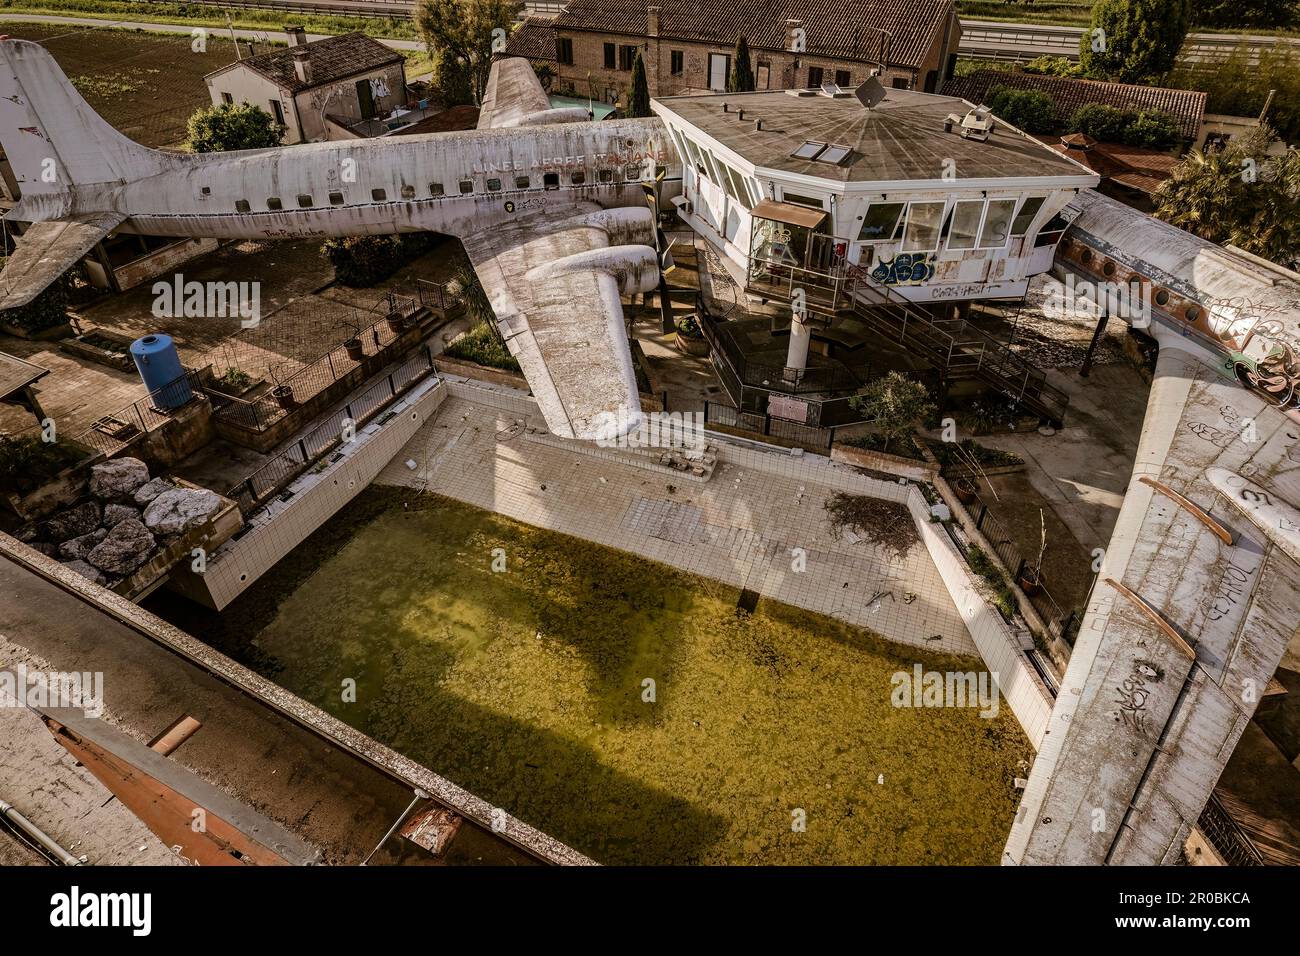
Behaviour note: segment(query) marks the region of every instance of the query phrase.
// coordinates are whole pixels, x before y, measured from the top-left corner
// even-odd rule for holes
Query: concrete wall
[[[221,610],[367,486],[379,472],[434,413],[446,396],[446,385],[430,376],[357,432],[355,440],[341,446],[324,469],[310,470],[287,486],[295,494],[287,500],[276,499],[252,517],[245,533],[225,544],[210,557],[206,572],[200,576],[186,569],[178,572],[169,586],[195,601]]]

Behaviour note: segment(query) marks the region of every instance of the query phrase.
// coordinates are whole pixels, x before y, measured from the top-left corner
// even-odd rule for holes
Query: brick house
[[[648,5],[636,0],[572,0],[555,19],[530,18],[512,33],[506,54],[526,57],[555,71],[551,90],[613,103],[626,95],[637,50],[643,54],[651,97],[724,88],[738,36],[746,36],[758,90],[821,86],[824,82],[854,88],[878,69],[886,87],[939,92],[955,60],[961,29],[952,0],[850,0],[834,5],[806,0],[660,0]]]

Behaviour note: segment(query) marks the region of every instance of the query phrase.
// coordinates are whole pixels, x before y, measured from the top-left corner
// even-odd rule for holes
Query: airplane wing
[[[561,437],[589,440],[613,439],[638,428],[641,420],[640,405],[620,296],[655,289],[658,281],[658,261],[653,246],[654,215],[646,208],[601,209],[594,204],[549,205],[502,226],[463,239],[465,248],[496,315],[497,325],[511,353],[519,362],[551,432]]]
[[[481,129],[514,127],[555,123],[588,121],[592,118],[584,108],[552,108],[549,99],[529,60],[518,57],[499,59],[493,63],[487,87],[483,99],[477,127]]]
[[[99,213],[65,219],[32,223],[18,240],[14,251],[8,258],[0,275],[0,310],[15,308],[29,303],[52,282],[74,265],[98,242],[124,221],[125,216],[115,213]]]

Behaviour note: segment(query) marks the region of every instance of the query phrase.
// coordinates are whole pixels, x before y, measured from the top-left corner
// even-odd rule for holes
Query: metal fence
[[[1197,822],[1205,837],[1228,866],[1259,866],[1264,864],[1262,855],[1248,835],[1234,820],[1217,797],[1212,793]]]
[[[360,343],[361,355],[355,359],[345,344],[338,345],[315,360],[305,365],[270,391],[251,401],[228,396],[216,416],[224,423],[250,431],[260,432],[265,430],[295,407],[311,399],[387,347],[402,334],[392,328],[390,321],[408,321],[421,309],[416,298],[391,295],[383,299],[390,307],[382,319],[361,330],[356,339]]]
[[[433,371],[433,358],[429,348],[425,346],[382,379],[373,383],[369,387],[326,418],[284,450],[267,461],[230,490],[227,496],[239,502],[242,513],[247,516],[344,441],[350,427],[359,427]]]
[[[835,437],[836,428],[818,428],[787,421],[764,414],[741,411],[727,404],[705,401],[705,422],[754,433],[759,436],[774,437],[819,453],[828,454]]]
[[[203,397],[204,393],[197,374],[187,369],[182,375],[114,413],[97,418],[84,433],[73,440],[110,458],[138,436],[158,427],[170,420],[175,411]]]

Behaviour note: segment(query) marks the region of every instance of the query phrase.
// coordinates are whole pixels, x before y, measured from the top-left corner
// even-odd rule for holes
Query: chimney
[[[310,51],[300,46],[294,48],[292,52],[294,71],[298,81],[303,84],[310,84],[312,80],[312,66],[310,60]]]
[[[659,37],[659,23],[660,7],[656,5],[652,5],[647,8],[647,36],[652,37]]]
[[[801,53],[806,53],[806,33],[804,29],[804,21],[800,19],[786,19],[788,52]]]
[[[305,27],[294,25],[285,25],[284,30],[288,38],[288,45],[291,47],[298,47],[307,44]]]

